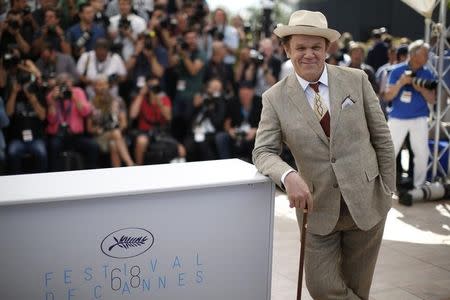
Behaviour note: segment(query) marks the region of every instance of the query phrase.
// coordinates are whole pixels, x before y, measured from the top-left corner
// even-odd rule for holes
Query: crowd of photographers
[[[210,12],[205,1],[147,0],[140,1],[124,0],[42,0],[38,1],[12,0],[8,3],[0,0],[3,13],[0,17],[0,174],[14,174],[86,168],[218,159],[235,157],[250,160],[260,114],[262,93],[293,70],[277,39],[273,37],[262,38],[262,33],[247,25],[239,16],[229,19],[225,11],[220,9]],[[352,42],[348,34],[344,34],[341,40],[330,47],[328,62],[362,69],[367,72],[375,90],[383,95],[387,78],[392,66],[396,64],[405,46],[395,47],[378,33],[372,42],[373,46],[365,59],[365,45]]]

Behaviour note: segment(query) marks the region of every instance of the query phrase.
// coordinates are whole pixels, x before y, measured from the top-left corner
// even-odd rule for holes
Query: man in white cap
[[[308,212],[308,224],[306,235],[305,267],[307,288],[314,299],[368,299],[374,270],[383,233],[387,213],[391,206],[392,193],[395,189],[395,155],[390,133],[376,95],[365,73],[359,70],[325,64],[327,49],[330,43],[338,39],[341,34],[329,28],[325,16],[319,12],[301,10],[292,13],[288,25],[279,25],[274,32],[282,41],[284,48],[294,67],[294,72],[276,84],[263,94],[263,108],[253,154],[253,161],[259,170],[270,177],[278,185],[286,190],[291,207],[296,207],[299,225],[305,208]],[[294,170],[280,158],[282,142],[287,144],[295,159],[298,171]]]

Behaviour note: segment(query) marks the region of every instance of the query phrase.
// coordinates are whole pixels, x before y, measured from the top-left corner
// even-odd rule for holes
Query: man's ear
[[[283,46],[285,52],[288,59],[289,58],[290,60],[290,48],[289,43],[284,43]]]

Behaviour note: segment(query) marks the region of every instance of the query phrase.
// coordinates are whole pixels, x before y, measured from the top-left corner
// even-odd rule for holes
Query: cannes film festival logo
[[[129,258],[137,256],[142,254],[150,249],[154,243],[154,238],[153,234],[149,231],[145,229],[141,228],[125,228],[113,232],[106,236],[103,240],[101,244],[101,249],[104,254],[110,257],[117,258]]]

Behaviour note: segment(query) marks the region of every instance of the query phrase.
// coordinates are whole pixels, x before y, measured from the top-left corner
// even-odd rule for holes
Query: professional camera
[[[263,64],[264,60],[264,56],[258,51],[254,49],[251,49],[249,55],[250,53],[250,58],[253,63],[257,65],[259,65]]]
[[[119,75],[115,73],[108,76],[108,82],[110,85],[114,84],[118,81],[119,77]]]
[[[247,131],[241,128],[236,128],[235,135],[236,136],[235,141],[235,146],[238,148],[240,148],[245,140],[245,139],[247,135]]]
[[[214,26],[208,32],[208,34],[210,34],[214,40],[223,41],[224,37],[224,33],[221,31],[219,31],[218,27]]]
[[[88,31],[84,31],[82,35],[76,42],[76,47],[80,48],[80,49],[84,47],[87,42],[91,37],[91,33]]]
[[[39,88],[34,78],[31,73],[28,72],[23,70],[21,70],[16,74],[16,78],[17,82],[22,88],[30,93],[37,93],[39,89]]]
[[[119,123],[117,117],[116,117],[110,113],[108,113],[102,115],[99,123],[100,127],[107,131],[119,128]]]
[[[180,45],[181,50],[185,51],[189,49],[189,45],[188,44],[183,38],[179,37],[177,40],[177,44]]]
[[[408,206],[412,206],[413,202],[424,201],[428,201],[439,200],[448,197],[450,193],[450,186],[447,184],[443,184],[439,182],[435,182],[430,184],[425,185],[420,188],[413,189],[399,196],[399,203]]]
[[[427,79],[416,77],[416,73],[410,70],[406,70],[404,73],[406,74],[404,75],[411,76],[413,79],[413,83],[419,86],[420,87],[425,88],[429,90],[433,90],[437,88],[438,82],[437,80],[429,79]]]
[[[14,30],[18,30],[20,27],[20,23],[16,20],[8,20],[7,23],[10,28]]]
[[[56,27],[57,26],[53,25],[48,27],[48,32],[47,30],[48,35],[51,35],[55,36],[57,35],[56,31]]]
[[[153,48],[153,43],[151,37],[148,35],[146,35],[144,39],[144,49],[148,50],[152,50]]]
[[[49,71],[51,72],[44,72],[42,75],[42,81],[41,85],[44,89],[48,90],[50,87],[50,81],[55,79],[56,77],[56,73],[53,71]]]
[[[170,31],[175,31],[178,25],[178,22],[176,18],[170,17],[162,17],[160,18],[159,19],[159,23],[161,28],[166,29]]]
[[[213,108],[215,104],[216,103],[222,99],[222,95],[220,92],[216,92],[212,94],[208,94],[204,95],[203,100],[204,98],[204,106],[206,106],[208,108]]]
[[[22,11],[22,14],[25,16],[31,13],[31,7],[28,5],[26,5]]]
[[[19,56],[12,52],[6,52],[3,56],[2,58],[3,62],[3,67],[7,70],[11,69],[11,68],[15,67],[19,64],[21,60]]]
[[[147,88],[148,86],[148,90],[155,94],[157,94],[161,92],[161,90],[162,90],[160,85],[159,84],[149,83],[148,82]]]
[[[72,97],[72,91],[70,87],[66,84],[65,85],[64,83],[59,86],[59,95],[58,99],[61,100],[71,99]]]
[[[126,16],[121,16],[120,20],[119,18],[118,28],[122,30],[127,30],[131,27],[131,23],[127,18]]]

